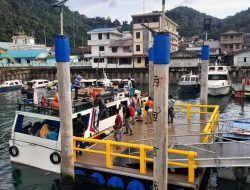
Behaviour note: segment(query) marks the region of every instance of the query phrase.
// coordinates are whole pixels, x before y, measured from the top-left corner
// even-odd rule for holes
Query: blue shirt
[[[57,141],[58,139],[58,133],[54,131],[50,131],[52,132],[49,132],[49,138],[50,140],[54,140]]]

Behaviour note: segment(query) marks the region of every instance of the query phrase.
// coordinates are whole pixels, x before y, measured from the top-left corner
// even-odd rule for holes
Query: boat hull
[[[200,91],[200,85],[198,84],[191,84],[187,85],[189,84],[183,85],[184,84],[179,84],[179,92],[182,93],[196,93]]]
[[[0,93],[12,91],[18,90],[22,88],[21,84],[20,86],[16,86],[6,87],[0,87]]]
[[[213,96],[224,96],[229,94],[230,90],[230,86],[208,86],[208,95]]]

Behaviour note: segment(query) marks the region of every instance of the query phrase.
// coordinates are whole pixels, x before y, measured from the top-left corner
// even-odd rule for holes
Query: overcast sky
[[[95,17],[97,16],[106,17],[110,16],[113,19],[126,20],[131,21],[131,14],[138,14],[143,13],[143,0],[70,0],[67,4],[71,10],[79,11],[80,13],[84,14],[89,17]],[[188,6],[193,8],[201,12],[220,18],[224,18],[246,9],[250,6],[250,0],[166,0],[166,5],[168,10],[178,6]],[[145,8],[146,12],[150,12],[154,10],[161,10],[161,4],[162,0],[145,0]]]

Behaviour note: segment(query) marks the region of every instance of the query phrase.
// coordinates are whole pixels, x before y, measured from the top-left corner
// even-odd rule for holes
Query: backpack
[[[136,88],[136,84],[134,80],[131,80],[131,84],[133,88]]]
[[[135,115],[136,110],[131,106],[129,106],[129,112],[131,117],[134,117]]]

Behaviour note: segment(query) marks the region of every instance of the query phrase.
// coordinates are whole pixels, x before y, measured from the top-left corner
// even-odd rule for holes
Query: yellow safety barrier
[[[108,168],[112,168],[113,166],[113,161],[114,157],[126,158],[131,159],[139,160],[140,166],[140,173],[142,174],[146,174],[146,170],[147,168],[146,166],[147,162],[153,162],[153,159],[147,157],[147,152],[149,151],[153,151],[153,146],[150,146],[142,144],[135,144],[122,142],[118,142],[109,140],[103,140],[93,139],[87,138],[73,137],[74,143],[74,158],[76,161],[76,151],[81,151],[90,153],[101,154],[106,156],[106,167]],[[172,149],[168,149],[168,154],[174,154],[183,156],[187,156],[188,160],[188,162],[187,163],[175,162],[168,162],[168,165],[171,165],[183,168],[187,168],[188,170],[188,180],[190,183],[194,183],[195,177],[195,171],[196,167],[195,162],[195,158],[197,155],[197,153],[192,151],[187,151]],[[104,144],[105,146],[105,150],[96,150],[84,148],[77,148],[76,145],[76,141],[78,141],[96,144]],[[113,147],[116,146],[130,148],[134,148],[139,150],[139,154],[138,156],[126,154],[127,153],[119,153],[113,152]]]
[[[210,117],[207,123],[202,131],[202,134],[204,134],[202,137],[202,143],[208,143],[211,141],[212,137],[212,135],[215,131],[216,130],[219,119],[219,106],[217,105],[202,105],[184,104],[177,104],[176,103],[174,112],[185,113],[186,113],[188,122],[191,122],[191,118],[192,114],[206,114],[210,115]],[[206,111],[201,111],[205,109],[212,109],[214,110],[210,112]],[[191,108],[198,108],[201,110],[194,110]],[[186,109],[177,109],[178,107],[184,108]]]

